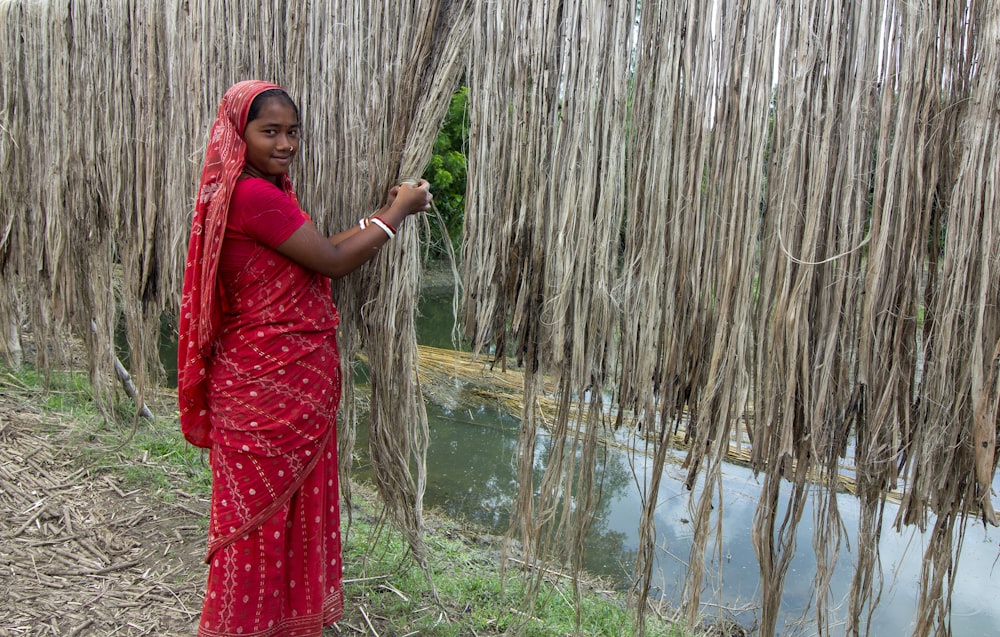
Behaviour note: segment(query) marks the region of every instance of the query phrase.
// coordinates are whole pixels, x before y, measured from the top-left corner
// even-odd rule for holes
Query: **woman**
[[[341,618],[343,606],[335,424],[340,395],[340,367],[335,336],[338,320],[327,279],[345,276],[372,258],[410,214],[429,209],[431,198],[426,181],[392,188],[384,207],[349,230],[326,238],[299,208],[287,171],[299,148],[300,123],[296,105],[279,86],[259,81],[234,84],[223,97],[207,148],[191,232],[181,308],[178,377],[181,428],[188,442],[209,449],[213,482],[208,547],[209,579],[198,634],[206,636],[239,635],[320,635],[323,627]]]

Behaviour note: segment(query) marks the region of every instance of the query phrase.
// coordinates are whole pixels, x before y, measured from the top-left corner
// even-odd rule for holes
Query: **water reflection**
[[[510,513],[517,490],[516,471],[516,447],[519,421],[484,404],[476,409],[452,410],[430,403],[427,407],[431,442],[428,451],[428,483],[424,501],[426,507],[440,510],[449,516],[471,522],[492,533],[501,534],[507,530]],[[635,557],[634,549],[626,546],[627,532],[614,528],[615,516],[612,511],[615,499],[606,497],[601,500],[588,536],[588,546],[598,549],[589,551],[588,570],[624,585]],[[625,493],[633,480],[627,465],[614,456],[599,468],[598,479],[605,493]],[[374,481],[367,455],[368,433],[366,420],[359,425],[357,448],[360,456],[354,472],[359,479]],[[540,479],[550,447],[550,440],[543,434],[538,441],[536,478]]]
[[[428,487],[424,503],[455,518],[468,520],[495,534],[505,533],[516,488],[514,459],[516,451],[517,421],[486,406],[457,413],[428,404],[431,438],[428,454]],[[758,569],[749,534],[760,483],[748,469],[728,464],[724,469],[723,502],[716,506],[722,517],[722,542],[707,566],[704,595],[705,614],[754,625],[758,587]],[[638,484],[646,484],[651,462],[644,456],[611,449],[602,467],[602,496],[588,540],[586,568],[627,588],[638,544],[638,525],[641,513]],[[954,635],[982,637],[1000,634],[1000,608],[993,603],[997,584],[997,530],[970,525],[955,582],[952,624]],[[890,504],[887,508],[881,550],[887,585],[874,619],[873,635],[909,635],[919,587],[921,553],[926,546],[925,536],[911,530],[898,535],[890,526],[895,512]],[[658,494],[656,514],[658,593],[678,602],[692,540],[689,506],[691,495],[683,489],[684,470],[676,463],[666,465],[668,474]],[[782,605],[784,635],[814,634],[812,611],[815,556],[812,550],[812,511],[807,511],[798,530],[798,548],[789,572]],[[853,559],[845,546],[835,570],[833,583],[835,634],[842,634]],[[842,494],[837,501],[848,532],[857,528],[859,511],[856,499]],[[548,455],[549,439],[540,437],[538,471]],[[370,479],[370,465],[362,458],[356,474],[362,479]],[[366,428],[360,428],[358,450],[367,449]],[[854,538],[849,536],[849,546],[857,546]]]
[[[427,404],[432,438],[428,454],[428,486],[425,503],[498,533],[505,533],[516,488],[515,456],[518,420],[493,409],[481,399],[478,408],[461,410]],[[723,470],[723,497],[715,503],[722,533],[717,550],[711,547],[703,594],[704,614],[740,620],[744,625],[754,625],[753,606],[758,599],[759,570],[749,535],[761,484],[748,468],[727,464]],[[640,492],[647,489],[652,462],[645,454],[609,449],[600,469],[602,495],[588,541],[586,566],[591,572],[611,578],[622,587],[628,587],[637,548],[641,503]],[[1000,606],[993,602],[1000,572],[997,529],[972,524],[968,529],[958,570],[954,575],[955,590],[952,611],[952,628],[955,635],[975,637],[1000,634]],[[872,635],[909,635],[919,588],[922,555],[927,537],[913,529],[898,533],[890,527],[896,511],[888,504],[881,544],[885,588],[873,622]],[[658,591],[668,599],[677,601],[685,577],[692,536],[690,505],[695,494],[683,490],[684,473],[677,458],[668,465],[657,498],[656,514]],[[797,551],[791,565],[783,597],[781,635],[813,635],[816,631],[812,614],[816,558],[812,549],[813,511],[807,510],[797,532]],[[844,493],[837,500],[848,538],[833,573],[833,635],[842,634],[853,564],[859,509],[856,499]],[[450,343],[450,295],[424,295],[417,333],[421,343],[441,347]],[[543,434],[539,439],[536,472],[543,470],[550,442]],[[365,431],[360,431],[358,449],[368,449]],[[467,404],[466,396],[453,404]],[[1000,490],[1000,477],[993,486]]]

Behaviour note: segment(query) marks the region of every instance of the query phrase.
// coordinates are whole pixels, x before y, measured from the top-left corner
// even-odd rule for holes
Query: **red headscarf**
[[[232,192],[245,164],[246,147],[243,137],[249,109],[255,97],[267,90],[282,88],[274,84],[253,80],[236,83],[228,89],[221,101],[215,122],[212,126],[196,201],[185,271],[180,312],[178,354],[178,388],[181,430],[191,444],[201,447],[211,447],[210,426],[206,400],[207,380],[207,361],[219,327],[222,312],[218,290],[217,271]],[[287,173],[283,178],[283,187],[294,200],[295,196]]]

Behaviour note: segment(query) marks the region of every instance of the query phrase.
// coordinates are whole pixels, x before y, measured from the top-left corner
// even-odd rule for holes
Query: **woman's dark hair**
[[[265,102],[270,99],[279,99],[291,106],[295,113],[296,118],[300,119],[298,107],[288,94],[282,89],[277,88],[266,90],[257,95],[251,103],[247,117],[247,124],[257,118]]]

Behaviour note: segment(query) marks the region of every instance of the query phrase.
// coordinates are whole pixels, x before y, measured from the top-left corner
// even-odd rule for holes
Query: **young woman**
[[[331,237],[322,236],[298,204],[287,173],[300,145],[300,123],[296,105],[282,88],[258,80],[234,84],[224,95],[209,139],[192,225],[181,306],[178,364],[180,417],[183,434],[194,445],[209,448],[213,482],[207,559],[209,575],[198,635],[313,636],[342,616],[343,603],[336,446],[336,417],[340,396],[340,366],[335,335],[339,319],[330,294],[329,278],[345,276],[372,258],[410,215],[430,208],[431,196],[426,181],[391,188],[384,207],[352,228]]]

